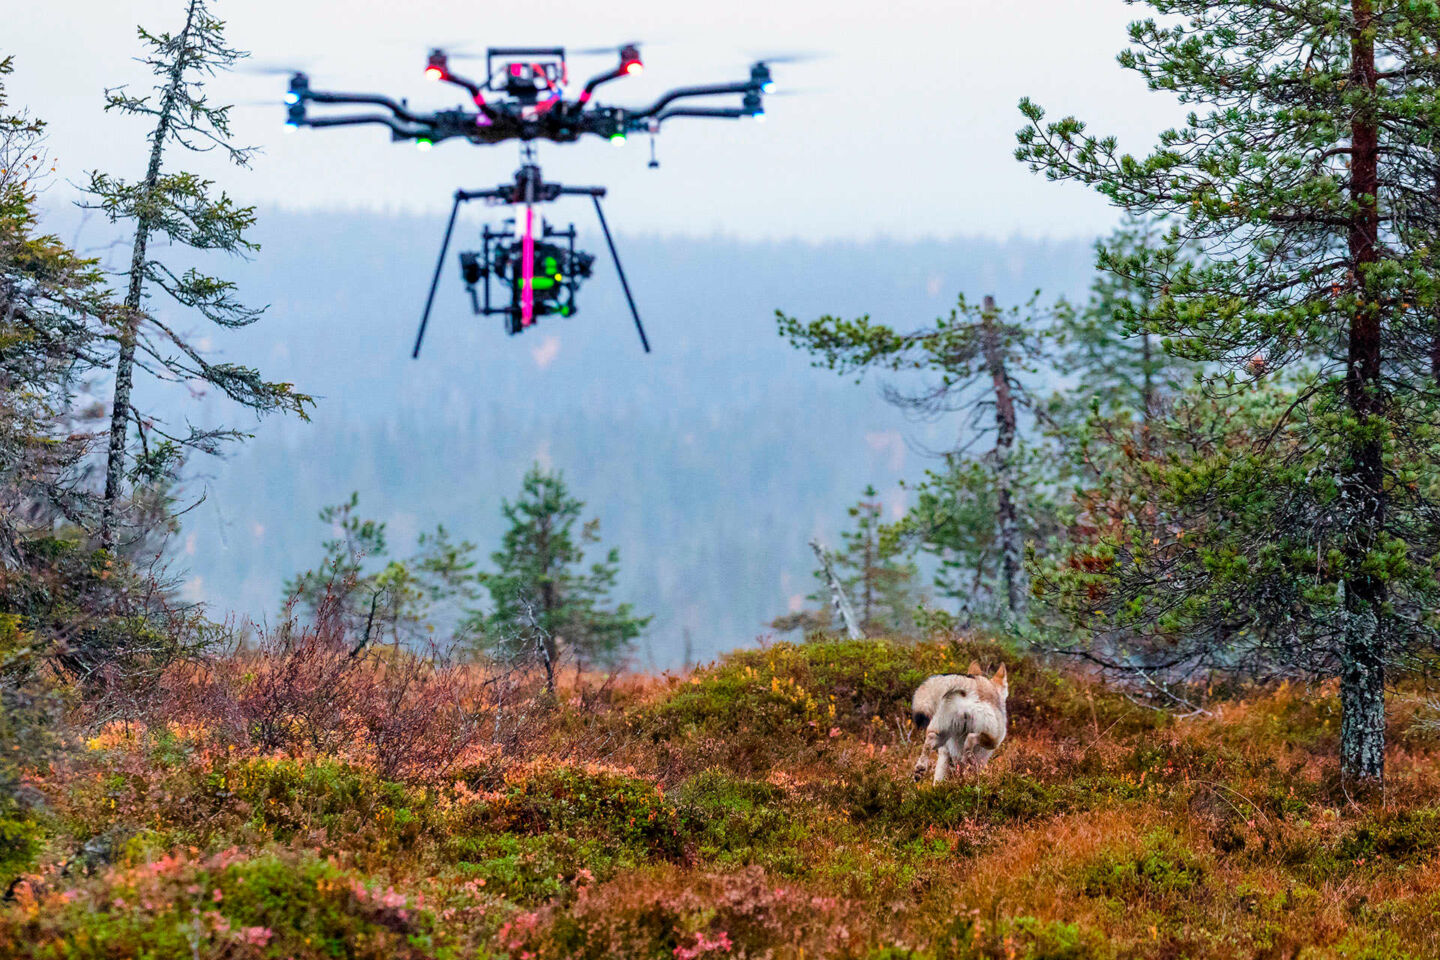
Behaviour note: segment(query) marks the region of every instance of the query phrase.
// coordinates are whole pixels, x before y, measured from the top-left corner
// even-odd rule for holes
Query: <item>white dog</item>
[[[924,775],[930,751],[937,752],[934,782],[939,783],[946,779],[951,763],[964,764],[980,771],[1005,737],[1007,728],[1006,705],[1009,684],[1003,663],[992,677],[985,678],[978,663],[972,663],[966,675],[937,675],[927,678],[916,690],[912,699],[912,715],[916,727],[926,730],[922,752],[914,767],[914,777],[917,781]]]

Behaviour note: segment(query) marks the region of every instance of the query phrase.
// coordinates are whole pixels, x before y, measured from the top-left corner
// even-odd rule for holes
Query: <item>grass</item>
[[[177,707],[170,716],[102,731],[67,759],[30,773],[45,804],[0,824],[10,899],[0,910],[0,955],[19,958],[322,958],[843,957],[871,960],[966,958],[1416,958],[1440,956],[1440,772],[1429,736],[1409,737],[1406,701],[1396,698],[1386,794],[1351,802],[1333,760],[1338,712],[1334,690],[1284,687],[1244,691],[1206,717],[1174,721],[1082,677],[1062,675],[995,643],[830,641],[741,652],[687,676],[624,678],[599,694],[524,701],[530,722],[504,743],[479,742],[442,768],[394,779],[364,748],[253,748]],[[909,782],[916,746],[908,721],[908,692],[928,673],[961,670],[973,659],[1011,671],[1011,734],[981,778],[935,786]],[[494,705],[476,699],[465,706],[494,728]]]

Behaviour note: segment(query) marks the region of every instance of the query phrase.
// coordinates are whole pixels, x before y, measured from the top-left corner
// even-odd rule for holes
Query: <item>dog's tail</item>
[[[964,702],[967,698],[967,691],[960,689],[948,693],[944,699],[959,702],[957,711],[960,715],[961,722],[954,730],[952,735],[962,744],[966,737],[972,732],[973,716],[968,703]]]

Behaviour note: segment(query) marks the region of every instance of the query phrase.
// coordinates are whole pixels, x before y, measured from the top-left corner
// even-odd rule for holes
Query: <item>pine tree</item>
[[[946,455],[943,468],[927,471],[923,480],[913,486],[914,502],[892,532],[899,542],[933,556],[937,560],[933,580],[934,598],[954,602],[954,613],[944,607],[927,610],[926,622],[934,626],[967,627],[977,622],[999,626],[1011,618],[1004,578],[1004,555],[997,517],[997,476],[987,458],[954,453]],[[1010,479],[1015,500],[1022,507],[1016,512],[1020,542],[1044,546],[1059,533],[1053,492],[1057,460],[1053,449],[1032,443],[1020,448]]]
[[[1003,313],[989,296],[979,306],[968,303],[963,296],[948,317],[939,319],[933,327],[902,333],[864,317],[854,320],[825,316],[806,324],[777,312],[779,331],[795,346],[813,353],[815,364],[846,374],[862,374],[868,370],[927,373],[938,378],[918,396],[888,389],[890,402],[930,414],[959,410],[969,413],[966,426],[973,438],[957,446],[954,456],[960,456],[975,439],[994,432],[995,446],[985,459],[993,484],[994,520],[1006,608],[1012,618],[1023,614],[1025,602],[1021,513],[1027,508],[1019,500],[1024,483],[1018,473],[1019,411],[1034,405],[1018,378],[1041,353],[1047,319],[1035,311],[1035,301]],[[1062,302],[1052,313],[1061,317],[1069,310]]]
[[[232,363],[211,363],[183,333],[149,304],[151,290],[158,287],[174,304],[222,327],[242,327],[258,320],[262,312],[236,300],[234,283],[189,268],[178,274],[154,254],[151,241],[165,240],[171,249],[209,251],[245,256],[258,248],[246,235],[256,219],[253,207],[239,205],[210,181],[191,173],[164,170],[170,152],[220,150],[235,166],[248,167],[253,151],[232,142],[228,106],[211,106],[204,92],[204,81],[247,55],[225,44],[223,23],[210,12],[208,0],[186,0],[184,25],[177,33],[154,34],[140,27],[137,34],[150,51],[143,60],[159,79],[152,95],[138,96],[122,88],[106,90],[106,110],[152,119],[148,165],[142,178],[132,183],[99,171],[90,174],[88,205],[102,210],[111,222],[127,221],[133,228],[130,265],[125,273],[125,295],[115,334],[118,344],[106,466],[101,537],[106,547],[114,544],[126,473],[143,482],[166,477],[189,449],[214,454],[222,442],[245,436],[232,428],[193,428],[172,434],[157,417],[138,410],[132,398],[136,367],[166,382],[210,384],[234,402],[260,413],[283,411],[304,416],[311,399],[285,383],[266,382],[255,369]],[[129,436],[133,425],[141,446],[139,456],[129,456]]]
[[[39,231],[36,188],[50,172],[44,145],[44,123],[8,106],[2,79],[13,71],[13,58],[0,59],[0,554],[9,565],[23,564],[24,543],[32,536],[49,536],[58,521],[82,530],[93,528],[95,503],[86,481],[85,464],[92,436],[73,422],[83,413],[75,407],[88,381],[107,359],[103,328],[115,309],[95,260],[78,256],[55,237]]]
[[[299,574],[285,582],[284,591],[286,605],[298,605],[313,618],[327,601],[339,614],[353,643],[352,656],[383,640],[398,644],[423,642],[431,638],[437,626],[456,626],[478,596],[474,543],[454,540],[443,525],[418,537],[415,553],[405,558],[392,557],[384,523],[358,515],[359,495],[354,492],[346,502],[325,507],[319,512],[319,519],[335,533],[322,545],[326,557],[318,567]]]
[[[915,566],[904,559],[905,547],[883,520],[883,506],[872,484],[863,490],[862,499],[847,510],[854,527],[841,533],[841,547],[833,556],[834,569],[864,633],[873,636],[905,634],[913,628]],[[801,629],[807,632],[828,629],[831,623],[831,595],[823,569],[814,574],[820,586],[806,598],[818,604],[816,609],[796,612],[777,618],[770,626],[782,631]]]
[[[553,692],[562,653],[567,652],[580,663],[614,661],[652,619],[635,615],[630,604],[609,605],[619,566],[619,549],[609,549],[604,558],[584,569],[585,546],[599,542],[599,521],[580,522],[584,503],[569,494],[561,474],[543,471],[537,464],[526,473],[518,499],[502,502],[502,513],[509,524],[500,550],[491,555],[497,569],[480,577],[490,595],[492,610],[476,622],[486,647],[496,654],[514,659],[538,661],[545,671],[547,689]]]
[[[1120,153],[1113,138],[1091,136],[1075,118],[1045,124],[1041,108],[1025,100],[1017,157],[1052,178],[1087,182],[1127,212],[1171,217],[1165,244],[1172,254],[1186,244],[1205,251],[1203,266],[1174,257],[1118,257],[1111,267],[1162,292],[1145,321],[1186,357],[1226,369],[1210,379],[1215,401],[1285,367],[1295,368],[1300,390],[1245,449],[1170,470],[1162,487],[1176,504],[1209,516],[1208,539],[1173,533],[1132,553],[1115,543],[1114,578],[1133,582],[1125,607],[1190,645],[1225,645],[1234,635],[1268,635],[1271,656],[1303,651],[1303,664],[1341,680],[1341,765],[1349,778],[1378,783],[1384,770],[1386,664],[1409,648],[1435,649],[1437,398],[1431,363],[1436,330],[1440,152],[1434,108],[1440,89],[1440,7],[1429,0],[1147,0],[1164,19],[1133,23],[1121,64],[1194,108],[1183,126],[1164,133],[1156,150],[1143,158]],[[1189,602],[1206,596],[1224,602],[1221,608]]]
[[[1095,400],[1106,414],[1120,409],[1132,412],[1144,428],[1161,412],[1165,400],[1184,388],[1195,365],[1168,352],[1162,337],[1145,323],[1160,292],[1149,284],[1156,268],[1148,266],[1152,259],[1168,255],[1162,242],[1161,221],[1128,214],[1110,236],[1096,244],[1098,269],[1085,307],[1067,316],[1056,332],[1061,349],[1057,362],[1058,372],[1074,381],[1074,386],[1057,395],[1052,417],[1064,427],[1073,427],[1088,414]],[[1147,264],[1147,269],[1139,273],[1127,271],[1123,265],[1133,259]]]

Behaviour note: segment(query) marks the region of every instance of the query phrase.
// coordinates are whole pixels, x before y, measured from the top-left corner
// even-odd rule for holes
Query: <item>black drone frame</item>
[[[562,196],[573,195],[589,196],[592,200],[644,351],[649,354],[651,349],[600,201],[607,194],[604,187],[574,187],[543,181],[538,165],[527,163],[517,171],[515,181],[492,189],[471,191],[456,190],[454,198],[411,358],[418,358],[461,204],[474,200],[489,200],[507,204],[531,204],[552,202]],[[507,307],[490,311],[488,280],[486,290],[486,312],[503,312]],[[573,226],[570,231],[573,251]]]
[[[575,101],[562,98],[566,69],[564,47],[491,48],[487,53],[487,77],[483,84],[450,70],[449,57],[440,49],[430,52],[426,74],[465,89],[477,109],[456,108],[425,113],[412,111],[405,102],[376,94],[330,92],[313,89],[305,72],[293,73],[286,97],[288,125],[318,128],[370,124],[388,126],[393,140],[413,140],[425,146],[458,137],[476,144],[491,144],[510,140],[572,142],[587,134],[618,140],[633,132],[657,133],[665,120],[675,118],[737,119],[764,116],[762,96],[772,85],[770,70],[764,61],[753,63],[746,81],[684,87],[671,90],[644,108],[607,107],[592,103],[592,92],[601,85],[636,71],[640,64],[638,49],[632,45],[621,48],[619,67],[590,78]],[[387,112],[311,117],[308,105],[374,105]],[[526,76],[511,78],[493,65],[499,57],[558,57],[558,68],[551,70],[553,63],[510,62],[506,67],[522,67]],[[697,98],[739,94],[744,98],[739,108],[704,107],[672,104]],[[505,92],[505,99],[488,100],[486,92]]]

